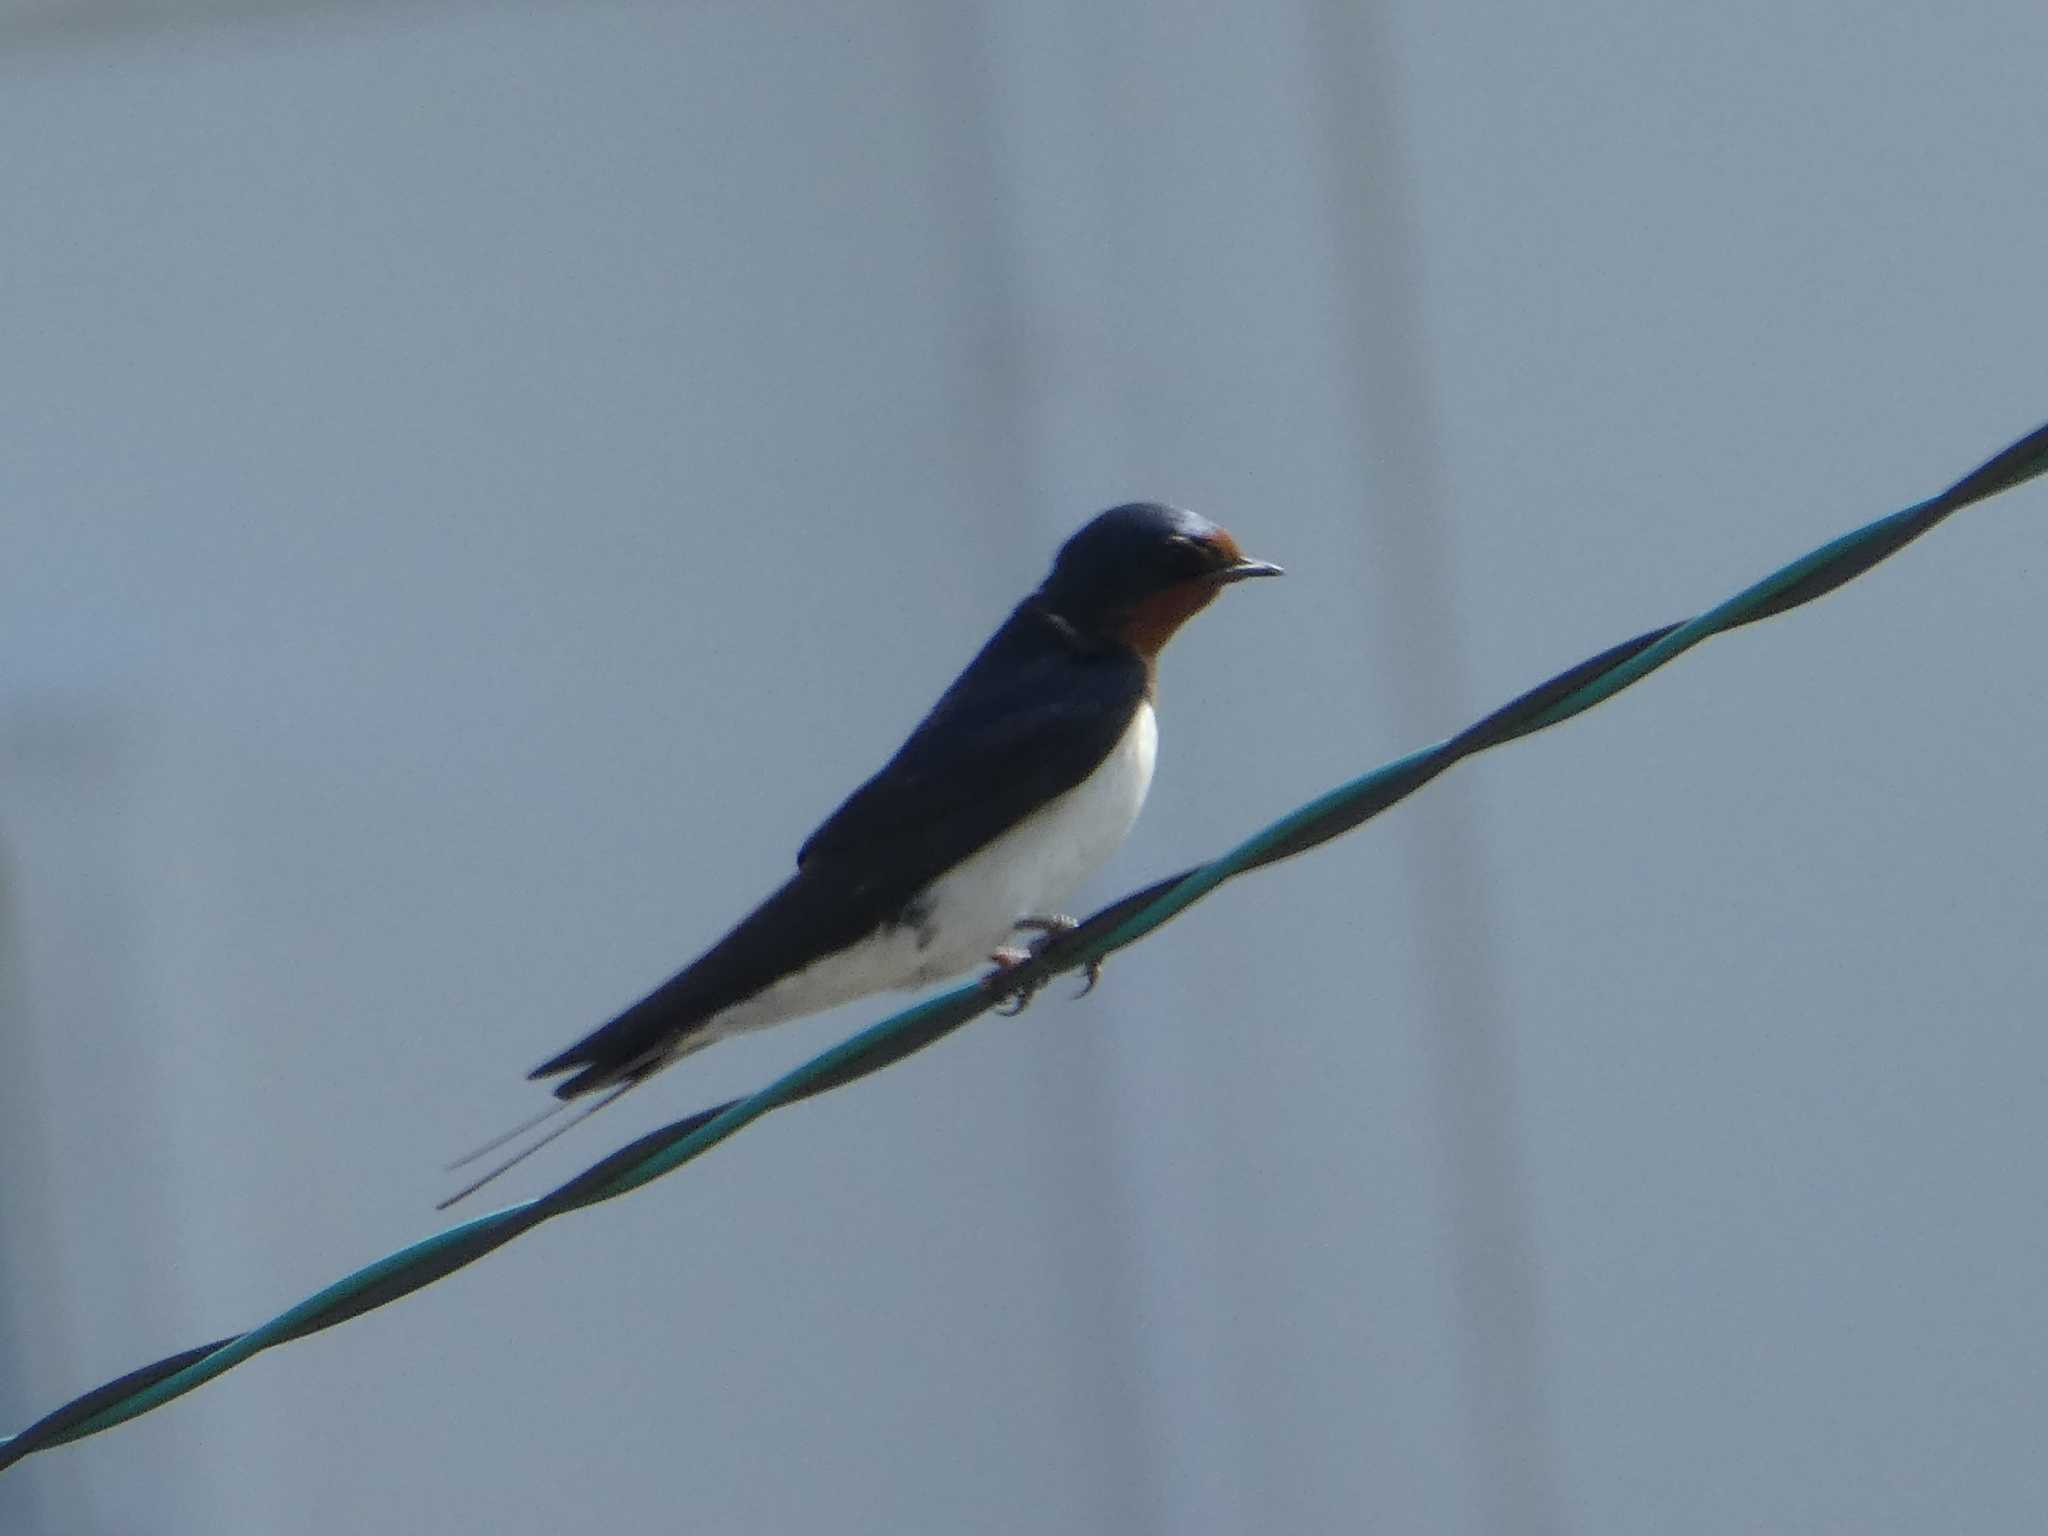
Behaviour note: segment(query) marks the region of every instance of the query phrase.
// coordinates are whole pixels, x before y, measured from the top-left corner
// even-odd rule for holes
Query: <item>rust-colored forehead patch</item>
[[[1232,535],[1226,530],[1219,527],[1203,541],[1209,545],[1225,558],[1228,563],[1236,563],[1244,558],[1242,549]]]

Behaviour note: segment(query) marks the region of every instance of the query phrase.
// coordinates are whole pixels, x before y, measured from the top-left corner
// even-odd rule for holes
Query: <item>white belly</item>
[[[876,992],[924,985],[985,964],[994,950],[1010,941],[1021,918],[1058,915],[1130,832],[1149,788],[1156,756],[1157,730],[1153,707],[1142,701],[1120,742],[1086,780],[1032,814],[934,882],[919,900],[921,922],[883,928],[861,942],[827,956],[713,1018],[689,1037],[691,1046],[821,1010]]]

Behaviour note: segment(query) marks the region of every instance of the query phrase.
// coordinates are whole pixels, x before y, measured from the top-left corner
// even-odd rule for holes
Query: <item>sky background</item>
[[[1933,492],[2048,416],[2040,277],[2048,254],[2048,9],[2008,4],[1466,7],[1287,0],[309,6],[44,0],[0,17],[0,1432],[145,1361],[256,1322],[436,1226],[443,1163],[536,1105],[522,1072],[659,981],[785,875],[801,837],[880,761],[1086,516],[1134,496],[1193,505],[1291,574],[1231,593],[1166,655],[1153,800],[1087,905],[1215,852],[1328,786],[1446,734],[1581,656],[1709,605],[1828,537]],[[1094,996],[980,1023],[882,1076],[765,1122],[650,1190],[555,1224],[406,1302],[265,1357],[168,1409],[0,1476],[9,1536],[633,1528],[1042,1532],[2024,1532],[2048,1503],[2048,1223],[2043,1223],[2048,491],[1981,505],[1824,603],[1712,644],[1587,717],[1469,764],[1351,839],[1230,887],[1112,964]],[[880,1000],[696,1056],[519,1172],[504,1197],[534,1194],[651,1125],[755,1086],[888,1010]]]

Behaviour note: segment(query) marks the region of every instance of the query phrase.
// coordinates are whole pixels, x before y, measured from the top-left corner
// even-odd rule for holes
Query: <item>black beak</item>
[[[1219,586],[1255,577],[1272,577],[1284,575],[1283,568],[1273,563],[1245,558],[1217,571],[1213,578]]]

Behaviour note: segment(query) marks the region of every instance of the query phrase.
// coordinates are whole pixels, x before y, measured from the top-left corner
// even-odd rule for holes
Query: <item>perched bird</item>
[[[826,1009],[880,991],[921,986],[992,961],[1000,971],[1030,953],[1012,944],[1019,933],[1071,927],[1061,909],[1131,830],[1152,778],[1157,735],[1153,702],[1156,657],[1177,628],[1237,580],[1281,574],[1279,566],[1245,557],[1230,534],[1193,512],[1137,502],[1104,511],[1064,543],[1045,582],[1022,601],[883,768],[850,796],[800,847],[796,873],[708,951],[623,1013],[533,1069],[532,1078],[564,1077],[553,1089],[561,1103],[462,1160],[472,1161],[538,1127],[573,1100],[594,1096],[580,1114],[444,1202],[453,1203],[666,1065],[721,1038]]]

